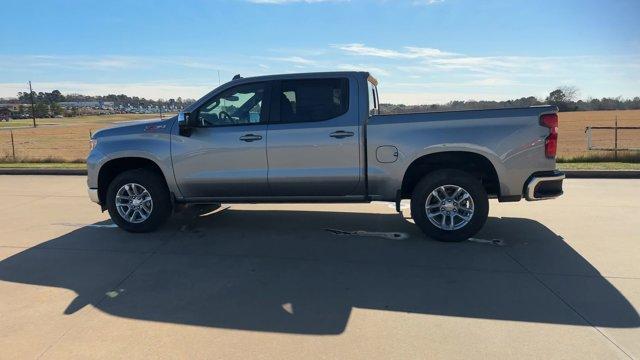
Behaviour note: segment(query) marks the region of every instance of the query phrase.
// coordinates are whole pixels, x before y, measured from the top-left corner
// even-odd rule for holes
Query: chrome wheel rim
[[[151,214],[153,209],[153,200],[148,190],[141,185],[136,183],[129,183],[124,185],[117,191],[115,204],[119,215],[125,220],[130,223],[141,223],[147,220]]]
[[[430,222],[439,229],[450,231],[457,230],[467,225],[472,219],[474,212],[474,203],[470,194],[462,187],[455,185],[443,185],[433,190],[427,198],[425,205],[426,214]]]

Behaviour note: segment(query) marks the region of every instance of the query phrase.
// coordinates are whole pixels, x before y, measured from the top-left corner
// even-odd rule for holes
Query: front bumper
[[[526,184],[524,191],[525,198],[530,201],[552,199],[560,196],[563,194],[562,183],[565,177],[565,174],[556,170],[556,171],[549,172],[535,173],[531,176]]]
[[[96,189],[88,188],[88,193],[90,200],[98,204],[100,204],[99,196],[98,193],[98,189]]]

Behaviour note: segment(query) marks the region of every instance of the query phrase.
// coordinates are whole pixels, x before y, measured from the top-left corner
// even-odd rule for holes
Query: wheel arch
[[[407,168],[404,173],[400,191],[400,197],[405,199],[410,198],[414,188],[421,179],[430,172],[443,169],[455,169],[467,172],[479,179],[490,196],[500,197],[500,182],[496,166],[486,155],[475,152],[454,150],[455,151],[443,151],[426,154],[415,159]]]
[[[109,185],[117,175],[125,171],[139,169],[146,169],[160,175],[164,182],[165,186],[168,186],[165,176],[160,166],[154,161],[148,158],[134,156],[136,157],[123,157],[112,159],[106,162],[100,167],[97,178],[98,190],[98,195],[100,204],[105,204],[107,190]]]

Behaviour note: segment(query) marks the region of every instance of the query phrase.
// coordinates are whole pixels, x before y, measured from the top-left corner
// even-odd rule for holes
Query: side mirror
[[[187,136],[187,137],[191,135],[191,129],[192,129],[190,121],[190,113],[180,112],[179,111],[178,118],[179,134],[183,136]]]

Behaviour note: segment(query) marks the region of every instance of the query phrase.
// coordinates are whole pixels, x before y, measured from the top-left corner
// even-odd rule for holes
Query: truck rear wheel
[[[126,231],[139,233],[153,231],[163,224],[171,213],[172,206],[168,189],[162,177],[156,173],[145,169],[137,169],[123,172],[115,177],[109,185],[106,196],[107,209],[113,222]]]
[[[452,169],[438,170],[428,174],[416,185],[411,198],[411,212],[413,220],[427,236],[440,241],[452,242],[463,241],[476,234],[485,223],[488,216],[489,207],[487,194],[483,186],[478,179],[463,171]]]

